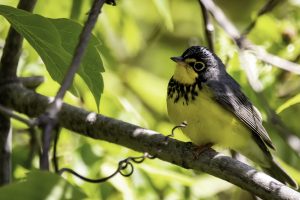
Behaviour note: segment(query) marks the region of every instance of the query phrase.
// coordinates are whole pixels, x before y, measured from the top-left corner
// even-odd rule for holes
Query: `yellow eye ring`
[[[203,70],[205,68],[205,64],[203,62],[199,61],[196,62],[195,61],[193,67],[195,71],[199,71],[198,72]]]

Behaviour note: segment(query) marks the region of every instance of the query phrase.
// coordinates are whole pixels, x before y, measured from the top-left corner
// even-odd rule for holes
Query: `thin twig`
[[[29,169],[32,167],[32,162],[36,153],[38,153],[40,149],[40,143],[37,137],[37,128],[35,127],[31,127],[25,132],[29,132],[30,136],[29,147],[29,151],[27,159],[25,162],[25,166],[28,170]]]
[[[199,0],[199,3],[201,8],[203,19],[205,30],[206,39],[208,44],[209,49],[214,52],[214,44],[213,40],[214,27],[212,23],[208,12],[206,8],[203,4],[201,0]]]
[[[281,0],[270,0],[266,2],[267,3],[263,5],[263,6],[258,12],[254,20],[246,27],[244,31],[242,31],[242,36],[246,36],[255,26],[259,17],[267,13],[272,11],[278,4],[279,3],[283,1]]]
[[[83,176],[73,170],[69,168],[64,168],[60,169],[58,173],[61,174],[65,172],[71,173],[73,175],[87,182],[94,183],[101,183],[106,181],[114,177],[115,175],[120,174],[125,177],[128,177],[132,175],[134,171],[134,168],[133,163],[142,163],[146,158],[153,159],[155,158],[147,153],[145,153],[141,156],[135,157],[129,157],[123,160],[119,161],[118,166],[118,168],[110,175],[106,177],[98,179],[91,179]],[[129,172],[122,172],[127,169],[128,169],[129,166]]]
[[[16,114],[11,110],[1,105],[0,106],[0,113],[7,116],[9,118],[13,118],[29,126],[29,127],[33,127],[36,123],[35,120],[33,120],[27,119],[21,116]]]
[[[49,170],[49,157],[48,153],[50,148],[51,139],[51,135],[53,128],[57,126],[57,121],[55,117],[55,119],[51,119],[44,116],[46,115],[44,115],[38,118],[38,119],[40,126],[43,130],[42,139],[42,147],[40,157],[40,169],[45,170]]]
[[[51,133],[54,127],[57,126],[56,119],[57,115],[61,108],[63,102],[63,98],[66,92],[70,87],[73,81],[75,74],[80,66],[80,62],[83,56],[89,40],[93,27],[94,27],[102,7],[106,3],[113,4],[115,1],[98,0],[94,0],[86,22],[84,26],[80,35],[78,44],[76,48],[70,65],[65,75],[61,85],[56,95],[54,100],[46,111],[46,119],[44,115],[41,121],[45,123],[43,134],[43,150],[41,160],[41,169],[49,170],[49,159],[48,152],[50,147]]]
[[[60,130],[56,130],[58,131],[55,131],[54,141],[53,150],[53,163],[54,169],[56,173],[59,173],[59,165],[57,155],[57,148],[60,134]]]

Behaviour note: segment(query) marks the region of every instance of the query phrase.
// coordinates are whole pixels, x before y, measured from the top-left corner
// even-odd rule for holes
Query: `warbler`
[[[262,167],[263,170],[278,180],[293,187],[298,188],[297,184],[283,169],[274,159],[269,149],[275,150],[274,146],[267,132],[262,124],[262,119],[259,112],[242,91],[240,85],[227,73],[224,65],[219,57],[205,47],[199,46],[192,46],[185,51],[181,56],[170,58],[177,63],[174,74],[170,80],[168,85],[167,98],[167,104],[168,114],[172,122],[177,125],[184,121],[187,121],[187,126],[181,131],[190,138],[191,142],[201,147],[210,146],[217,144],[223,147],[232,149],[242,154]]]

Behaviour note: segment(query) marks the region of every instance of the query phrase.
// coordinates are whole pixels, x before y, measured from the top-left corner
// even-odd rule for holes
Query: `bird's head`
[[[223,72],[224,71],[224,67],[220,59],[213,53],[206,48],[201,46],[192,46],[185,51],[181,56],[175,57],[171,57],[172,60],[177,63],[173,78],[181,83],[186,84],[192,84],[199,78],[206,80],[213,76]]]

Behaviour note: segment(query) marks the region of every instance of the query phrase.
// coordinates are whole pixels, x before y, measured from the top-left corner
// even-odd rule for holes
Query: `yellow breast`
[[[191,100],[186,102],[184,98],[180,98],[175,104],[174,99],[177,97],[174,94],[173,97],[168,97],[167,102],[168,113],[170,118],[174,124],[178,125],[185,120],[188,124],[187,127],[182,129],[183,133],[189,137],[194,144],[201,145],[208,143],[218,144],[224,147],[228,147],[234,149],[238,149],[242,147],[251,139],[251,135],[249,129],[241,122],[231,113],[225,109],[211,98],[211,93],[209,92],[209,88],[204,86],[201,90],[197,89],[198,94],[195,98],[195,100]]]

